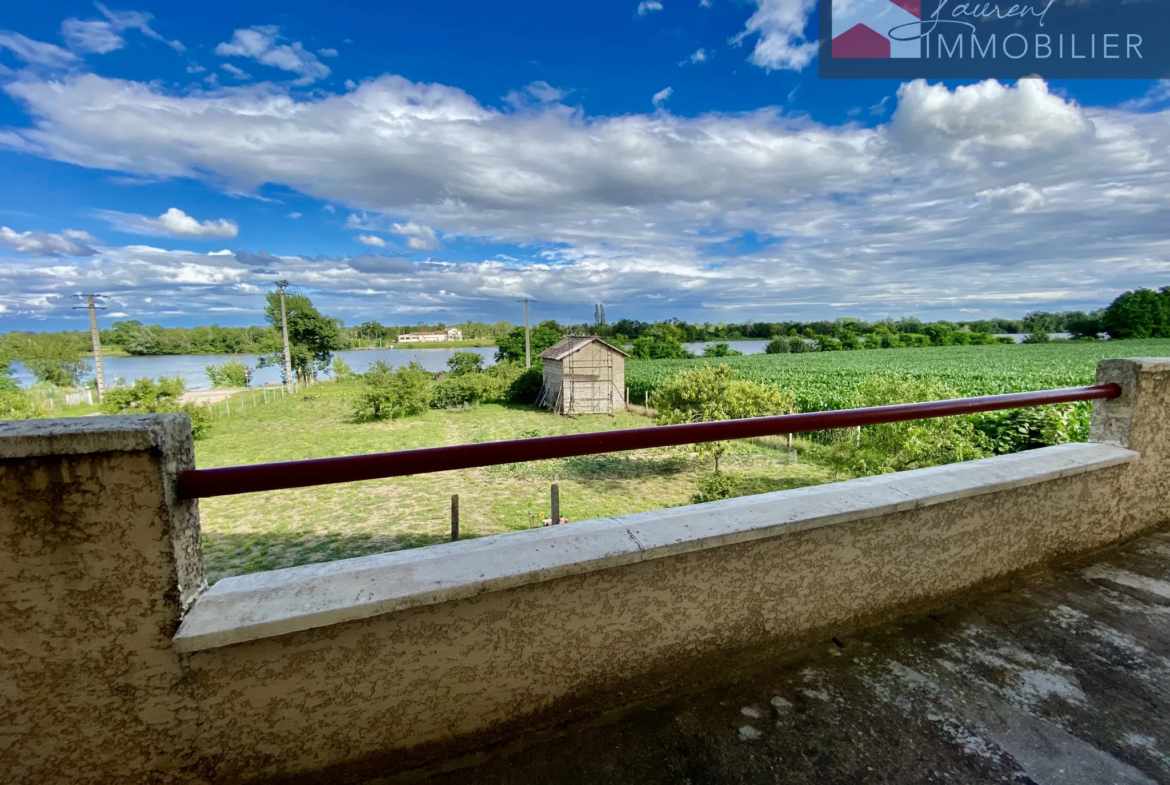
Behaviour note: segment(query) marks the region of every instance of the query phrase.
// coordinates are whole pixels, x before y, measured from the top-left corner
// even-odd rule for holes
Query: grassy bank
[[[203,500],[201,513],[209,581],[235,574],[369,554],[441,542],[448,538],[450,495],[459,493],[463,536],[475,537],[538,526],[549,511],[549,484],[560,485],[562,513],[572,521],[688,504],[703,480],[711,474],[711,464],[682,448],[541,462]],[[422,418],[359,424],[350,421],[350,401],[357,384],[322,383],[307,393],[252,408],[249,395],[240,396],[245,411],[217,417],[211,436],[195,444],[199,468],[367,453],[651,425],[647,418],[629,413],[569,419],[531,408],[488,404],[465,410],[430,411]],[[831,481],[841,476],[825,467],[793,461],[794,455],[779,443],[741,443],[720,465],[735,475],[739,493],[757,493]]]

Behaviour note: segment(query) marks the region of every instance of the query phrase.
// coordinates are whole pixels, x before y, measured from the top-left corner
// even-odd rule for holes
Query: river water
[[[185,380],[188,389],[205,389],[211,386],[205,371],[206,366],[222,363],[234,358],[255,369],[252,378],[253,387],[269,383],[280,384],[282,370],[278,367],[256,368],[260,355],[242,354],[238,355],[179,355],[124,357],[105,357],[103,361],[107,385],[114,385],[120,379],[129,382],[142,377],[179,376]],[[446,369],[448,360],[456,351],[473,352],[483,355],[486,365],[494,364],[496,347],[452,348],[412,348],[353,350],[337,352],[354,372],[364,372],[374,361],[383,360],[395,367],[404,367],[412,361],[417,362],[427,371],[438,372]],[[766,341],[730,341],[731,347],[746,354],[763,353]],[[13,376],[22,387],[30,386],[35,380],[17,361],[12,366]],[[708,343],[699,342],[684,344],[691,351],[700,355]]]

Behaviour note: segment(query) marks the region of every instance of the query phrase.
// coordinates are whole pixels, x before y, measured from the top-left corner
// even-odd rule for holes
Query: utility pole
[[[292,372],[291,359],[289,342],[285,301],[285,290],[289,285],[288,280],[279,280],[274,283],[278,288],[280,293],[281,313],[281,319],[283,339],[284,368],[285,384],[294,383]]]
[[[525,309],[525,348],[526,368],[531,368],[530,344],[529,313],[529,298],[525,298],[519,301],[524,303]]]
[[[96,316],[96,310],[105,310],[105,308],[96,305],[96,298],[106,296],[99,294],[80,294],[76,297],[86,297],[88,306],[78,306],[74,308],[87,307],[89,314],[92,348],[93,354],[96,389],[99,404],[103,401],[106,387],[105,383],[101,352],[100,337]]]

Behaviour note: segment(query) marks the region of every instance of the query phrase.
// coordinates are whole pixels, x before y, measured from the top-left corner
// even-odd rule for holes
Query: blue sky
[[[1102,81],[943,84],[820,80],[806,44],[815,38],[815,6],[805,0],[652,2],[380,4],[206,3],[194,6],[52,3],[4,10],[0,29],[0,330],[81,327],[70,294],[95,290],[111,295],[109,317],[175,324],[257,324],[267,283],[285,276],[346,323],[517,319],[516,298],[534,297],[534,316],[586,321],[599,300],[610,316],[724,321],[903,316],[967,319],[1102,305],[1121,289],[1170,284],[1170,82]]]

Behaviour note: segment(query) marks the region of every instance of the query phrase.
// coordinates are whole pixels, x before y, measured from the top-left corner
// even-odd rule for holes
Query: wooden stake
[[[560,509],[559,488],[559,484],[551,484],[551,514],[550,516],[552,525],[558,525],[560,518]]]
[[[788,433],[787,436],[787,446],[790,451],[793,447],[793,433]]]
[[[459,495],[454,493],[451,497],[451,542],[459,540]]]

